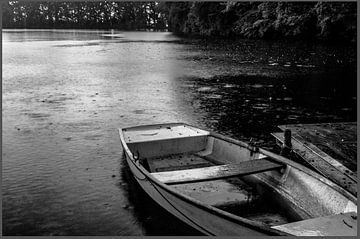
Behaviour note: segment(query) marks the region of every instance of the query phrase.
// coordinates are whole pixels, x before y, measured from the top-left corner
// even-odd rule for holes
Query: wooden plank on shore
[[[305,146],[304,143],[298,141],[299,136],[292,134],[292,150],[303,159],[313,167],[321,174],[350,192],[351,193],[356,196],[357,194],[357,182],[356,177],[354,177],[355,174],[351,175],[348,173],[342,171],[338,168],[334,166],[319,155],[316,150],[314,151],[311,149],[317,147],[313,145],[310,148]],[[271,133],[278,141],[283,142],[284,138],[283,133]],[[309,145],[310,143],[306,144]]]
[[[208,181],[219,179],[230,178],[230,177],[246,175],[277,169],[284,167],[284,165],[264,159],[258,159],[256,160],[250,160],[235,164],[230,164],[214,166],[193,169],[173,171],[169,171],[156,173],[152,173],[152,177],[153,176],[162,182],[168,184],[178,184],[195,182]]]
[[[330,157],[334,159],[351,171],[356,173],[357,169],[357,127],[356,122],[347,122],[343,123],[332,123],[310,124],[304,124],[282,125],[278,127],[284,131],[287,129],[291,130],[292,133],[301,136],[305,141],[314,145],[319,149],[320,149],[321,155],[325,159]]]
[[[323,159],[331,165],[336,168],[341,172],[351,178],[355,181],[357,181],[357,177],[356,174],[349,169],[338,161],[328,155],[322,151],[317,147],[311,143],[307,142],[300,136],[296,134],[293,134],[293,138],[304,145],[304,147],[305,147],[312,151]]]

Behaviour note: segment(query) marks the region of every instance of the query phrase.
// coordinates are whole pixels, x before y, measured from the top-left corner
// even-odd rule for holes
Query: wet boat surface
[[[356,222],[357,209],[356,198],[330,181],[306,168],[285,158],[272,153],[226,137],[182,123],[167,124],[133,127],[120,130],[120,137],[126,158],[131,170],[141,187],[158,203],[167,210],[191,226],[203,233],[209,235],[303,235],[307,234],[316,235],[356,235],[357,231]],[[331,230],[324,225],[332,226],[337,225],[338,231]]]

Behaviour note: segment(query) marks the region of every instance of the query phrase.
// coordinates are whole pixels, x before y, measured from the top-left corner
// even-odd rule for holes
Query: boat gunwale
[[[138,163],[135,162],[133,155],[127,145],[123,134],[122,130],[128,128],[120,128],[119,131],[120,138],[123,148],[123,149],[130,159],[132,163],[143,175],[150,183],[154,183],[161,188],[174,196],[191,204],[206,210],[211,213],[236,223],[241,224],[252,229],[272,235],[282,235],[287,236],[291,235],[291,234],[275,229],[274,229],[269,226],[265,224],[260,222],[256,222],[227,212],[206,204],[200,201],[190,197],[177,191],[170,186],[165,184],[158,180],[149,172],[142,166]],[[185,124],[178,123],[181,125],[188,125],[184,123]],[[208,131],[206,131],[210,133],[209,136],[212,133]],[[135,129],[136,127],[130,127]],[[163,125],[162,123],[158,125]]]
[[[135,126],[131,126],[123,128],[119,128],[119,130],[126,130],[124,131],[135,129],[147,128],[151,126],[161,126],[178,125],[186,125],[194,128],[198,128],[185,123],[159,123],[157,124],[145,125]],[[205,131],[207,131],[206,129]]]
[[[257,147],[250,146],[250,145],[244,142],[213,132],[210,131],[210,135],[216,138],[218,138],[230,143],[232,143],[246,148],[251,151],[255,151],[264,155],[265,155],[278,162],[283,163],[303,172],[311,177],[315,178],[320,181],[326,184],[335,190],[343,195],[348,199],[354,203],[357,204],[357,198],[347,191],[331,181],[318,173],[311,170],[304,166],[300,164],[290,160],[282,156],[261,148]]]

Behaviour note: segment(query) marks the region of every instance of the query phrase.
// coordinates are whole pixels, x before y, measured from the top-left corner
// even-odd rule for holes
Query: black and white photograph
[[[235,236],[239,237],[260,236],[357,236],[357,145],[358,104],[357,19],[358,1],[108,1],[96,0],[1,1],[2,111],[2,168],[1,172],[2,236]]]

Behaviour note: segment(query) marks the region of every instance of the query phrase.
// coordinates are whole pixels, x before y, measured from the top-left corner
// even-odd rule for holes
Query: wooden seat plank
[[[169,184],[178,184],[195,182],[208,181],[233,177],[238,176],[246,175],[263,172],[265,171],[278,169],[284,167],[284,165],[264,159],[257,159],[255,160],[250,160],[235,164],[230,164],[222,165],[191,169],[174,171],[168,171],[164,172],[152,173],[152,176],[164,183]]]

